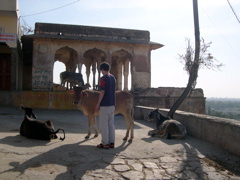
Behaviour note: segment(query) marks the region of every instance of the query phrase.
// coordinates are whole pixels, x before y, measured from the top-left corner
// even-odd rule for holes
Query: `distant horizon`
[[[240,100],[240,98],[236,98],[224,97],[207,97],[205,98],[212,99],[235,99]]]

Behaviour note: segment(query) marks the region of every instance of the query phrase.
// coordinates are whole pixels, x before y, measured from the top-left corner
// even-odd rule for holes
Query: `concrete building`
[[[16,0],[7,0],[7,4],[5,0],[0,0],[0,90],[22,90],[22,55],[21,50],[20,39],[21,33],[18,21],[19,16],[18,13],[18,5]]]

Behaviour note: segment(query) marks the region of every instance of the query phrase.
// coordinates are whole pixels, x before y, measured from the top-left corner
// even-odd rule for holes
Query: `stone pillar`
[[[117,73],[118,71],[117,78],[117,90],[122,90],[122,62],[119,62],[117,68],[118,68]]]
[[[82,74],[83,74],[82,71],[82,64],[83,66],[82,55],[80,54],[78,54],[77,61],[78,72]]]
[[[97,70],[98,74],[97,85],[100,85],[100,81],[101,73],[99,69],[99,67]]]
[[[124,90],[126,90],[127,92],[128,88],[128,82],[129,68],[129,61],[127,60],[125,60],[124,65]]]
[[[151,87],[151,72],[149,52],[150,50],[145,47],[137,47],[139,48],[135,49],[135,54],[132,63],[132,90],[138,89],[141,88],[147,88]]]
[[[92,66],[93,80],[93,86],[95,89],[96,85],[96,77],[95,79],[96,71],[96,62],[93,62]]]
[[[89,63],[85,63],[86,71],[87,83],[91,83],[89,82],[90,72],[90,68],[91,64]]]

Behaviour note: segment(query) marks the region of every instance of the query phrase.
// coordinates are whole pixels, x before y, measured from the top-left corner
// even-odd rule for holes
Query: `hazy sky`
[[[152,51],[151,55],[152,71],[152,79],[151,83],[152,87],[186,87],[188,80],[188,76],[182,65],[178,59],[178,54],[184,54],[186,49],[186,38],[191,38],[192,46],[194,47],[193,0],[95,0],[43,0],[39,1],[27,0],[18,0],[21,19],[21,24],[25,23],[34,29],[35,22],[57,23],[64,24],[84,25],[133,29],[146,30],[150,31],[150,37],[152,42],[156,42],[165,45],[162,48]],[[230,7],[227,0],[198,0],[200,32],[200,36],[204,38],[206,42],[213,42],[209,50],[216,59],[225,65],[220,72],[206,69],[200,69],[196,88],[202,88],[204,92],[205,97],[223,97],[240,98],[240,24]],[[229,0],[238,18],[240,18],[240,0]]]

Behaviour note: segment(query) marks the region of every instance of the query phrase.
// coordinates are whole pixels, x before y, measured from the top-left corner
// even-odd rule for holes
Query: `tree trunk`
[[[189,73],[189,78],[187,86],[181,95],[173,105],[168,113],[168,116],[172,118],[175,112],[179,107],[188,95],[192,90],[193,89],[193,85],[195,85],[198,76],[199,62],[200,44],[200,34],[199,30],[198,11],[198,5],[197,0],[193,0],[193,7],[194,19],[195,37],[195,55],[193,65],[191,68],[190,75]]]

